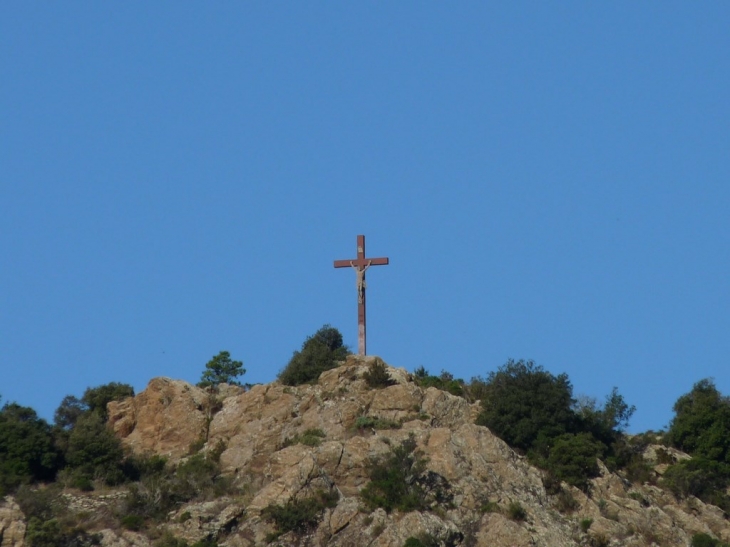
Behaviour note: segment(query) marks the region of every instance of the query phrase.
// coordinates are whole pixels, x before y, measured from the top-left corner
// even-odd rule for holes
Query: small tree
[[[368,371],[365,372],[363,376],[368,386],[372,388],[381,388],[390,386],[396,383],[391,377],[384,362],[380,359],[377,359],[370,364]]]
[[[134,391],[133,387],[127,384],[116,382],[112,382],[93,388],[87,388],[82,396],[81,401],[90,412],[97,412],[105,422],[107,418],[107,404],[112,401],[117,401],[134,396]]]
[[[73,477],[72,482],[78,486],[85,484],[90,487],[90,481],[100,479],[109,485],[119,484],[125,479],[122,467],[124,456],[121,443],[107,427],[100,413],[91,411],[78,418],[75,425],[68,438],[68,445],[65,456],[68,467]]]
[[[417,479],[426,471],[426,460],[417,446],[415,438],[411,435],[399,445],[392,448],[389,453],[369,461],[368,470],[370,482],[359,492],[367,509],[373,510],[379,507],[389,513],[395,509],[403,512],[407,512],[427,509],[426,492]]]
[[[587,491],[589,484],[589,479],[599,475],[599,470],[597,459],[605,449],[590,433],[580,433],[576,435],[568,433],[562,435],[555,440],[546,462],[548,471],[555,477],[581,489]]]
[[[235,361],[231,360],[229,351],[221,351],[218,355],[214,356],[206,365],[206,369],[201,376],[201,380],[198,385],[200,387],[216,386],[222,383],[241,386],[240,382],[234,379],[246,373],[242,361]]]
[[[322,372],[336,367],[338,362],[344,360],[349,353],[349,349],[344,345],[341,333],[329,325],[325,325],[313,335],[307,338],[303,344],[301,351],[296,351],[287,365],[279,374],[278,378],[283,384],[293,386],[316,381]]]
[[[50,427],[32,408],[20,406],[16,403],[7,403],[0,410],[0,496],[3,496],[23,483],[52,480],[55,476],[59,461],[59,454],[54,446]]]
[[[485,425],[494,433],[512,446],[527,451],[534,448],[536,444],[572,431],[575,421],[575,414],[571,408],[574,402],[571,384],[566,374],[555,376],[531,361],[519,361],[509,360],[506,364],[490,374],[483,389],[482,410],[477,420],[477,425]]]
[[[730,400],[719,392],[711,379],[703,379],[695,384],[690,392],[680,397],[674,405],[675,416],[672,421],[666,436],[666,440],[670,445],[680,449],[694,456],[699,456],[716,461],[730,463]]]

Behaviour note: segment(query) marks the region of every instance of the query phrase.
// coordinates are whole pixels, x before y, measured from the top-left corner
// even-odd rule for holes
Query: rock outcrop
[[[509,547],[516,545],[563,547],[591,544],[687,546],[694,532],[730,539],[730,526],[720,510],[693,498],[683,503],[655,485],[634,486],[602,467],[602,476],[593,481],[590,496],[565,484],[562,489],[575,501],[569,513],[544,488],[541,473],[486,428],[474,424],[479,407],[438,389],[418,387],[404,369],[387,368],[395,385],[371,390],[362,376],[375,358],[350,356],[342,366],[323,373],[316,385],[289,387],[276,383],[255,386],[247,391],[226,390],[215,395],[176,380],[154,379],[146,390],[132,399],[110,405],[110,423],[123,442],[134,451],[164,454],[176,460],[185,456],[196,439],[205,439],[205,450],[223,447],[220,459],[223,471],[245,485],[243,496],[181,507],[170,519],[169,530],[191,542],[206,537],[219,537],[222,545],[239,547],[265,544],[272,527],[261,515],[270,504],[282,505],[320,490],[335,489],[340,495],[336,508],[327,509],[318,528],[304,538],[289,533],[278,540],[282,544],[401,547],[407,538],[424,534],[446,545]],[[412,436],[426,458],[430,480],[448,491],[448,501],[428,512],[394,513],[364,511],[358,494],[368,481],[368,462]],[[315,447],[291,443],[312,429],[320,431],[322,443]],[[511,504],[524,508],[524,518],[510,518],[506,509]],[[652,447],[646,457],[656,457]]]
[[[0,547],[23,547],[26,528],[23,514],[14,499],[8,496],[3,499],[0,503]]]
[[[162,454],[172,461],[184,461],[194,449],[218,454],[223,473],[237,486],[232,492],[213,500],[177,506],[162,526],[171,534],[190,543],[212,538],[225,547],[250,547],[268,544],[275,527],[266,518],[267,507],[290,504],[323,492],[336,493],[337,503],[325,510],[318,525],[298,535],[289,531],[271,545],[352,546],[402,547],[409,537],[424,537],[448,547],[507,547],[520,546],[571,547],[601,545],[640,547],[653,545],[687,547],[693,534],[705,533],[727,541],[730,537],[730,524],[721,510],[693,498],[679,502],[669,492],[651,484],[633,485],[601,464],[601,476],[593,480],[588,494],[563,483],[561,495],[549,495],[543,484],[543,474],[484,427],[474,425],[479,406],[440,390],[419,387],[405,370],[387,367],[394,384],[373,390],[362,377],[375,358],[351,356],[339,367],[322,374],[317,384],[289,387],[276,382],[247,389],[225,385],[216,390],[205,390],[180,381],[157,377],[136,397],[109,404],[109,425],[127,448],[139,454]],[[400,513],[366,509],[360,494],[369,480],[369,466],[374,459],[387,454],[408,439],[413,440],[425,459],[426,472],[410,479],[421,484],[429,511]],[[25,526],[18,506],[8,497],[0,507],[0,547],[21,547]],[[105,547],[150,547],[155,542],[143,533],[109,528],[107,523],[95,530]],[[65,496],[69,510],[86,514],[104,505],[107,512],[123,492],[119,491],[91,497],[79,492]],[[659,475],[667,468],[664,461],[688,456],[653,445],[644,453]]]

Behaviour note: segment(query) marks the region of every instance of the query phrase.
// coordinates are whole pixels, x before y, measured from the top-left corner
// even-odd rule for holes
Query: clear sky
[[[576,394],[604,398],[614,385],[637,410],[629,430],[660,429],[671,420],[673,402],[699,379],[712,376],[723,393],[729,394],[730,316],[730,4],[726,2],[85,2],[40,3],[16,1],[0,3],[0,394],[50,418],[63,397],[111,381],[126,382],[140,392],[152,377],[167,376],[197,383],[208,359],[226,349],[249,370],[242,381],[270,382],[308,336],[327,322],[340,329],[350,347],[357,347],[355,274],[333,268],[333,260],[355,257],[356,234],[366,234],[368,255],[390,257],[390,264],[368,271],[368,351],[396,367],[446,370],[466,379],[494,371],[508,359],[531,359],[554,374],[568,373]]]

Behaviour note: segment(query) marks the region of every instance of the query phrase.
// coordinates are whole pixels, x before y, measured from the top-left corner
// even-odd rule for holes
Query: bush
[[[486,501],[480,505],[480,509],[479,509],[481,513],[500,513],[501,509],[497,502],[490,501]]]
[[[369,388],[381,388],[390,386],[396,383],[390,376],[387,370],[387,367],[383,361],[378,358],[369,365],[368,369],[363,376]]]
[[[439,547],[440,543],[437,537],[432,534],[428,533],[424,533],[416,537],[412,536],[406,539],[405,544],[404,542],[403,547]]]
[[[412,435],[382,457],[371,460],[368,466],[370,482],[361,490],[360,494],[366,506],[371,510],[381,507],[388,513],[395,509],[405,512],[423,510],[427,510],[426,499],[426,493],[417,478],[425,472],[425,461],[421,451],[416,449],[416,442]]]
[[[0,411],[0,496],[9,493],[22,484],[38,481],[48,481],[54,478],[60,462],[60,456],[54,445],[51,428],[47,422],[39,417],[32,408],[19,406],[16,402],[4,405]]]
[[[121,525],[126,529],[134,531],[139,531],[143,527],[144,521],[143,516],[131,514],[123,516],[120,520]]]
[[[100,545],[101,534],[90,534],[77,524],[76,520],[66,513],[66,506],[59,498],[60,490],[53,486],[37,489],[21,486],[16,493],[16,500],[26,518],[27,524],[25,543],[28,547],[89,547],[95,545]]]
[[[571,434],[564,434],[555,440],[547,459],[546,466],[549,473],[559,480],[564,481],[585,491],[588,489],[589,479],[599,475],[599,470],[597,459],[604,449],[589,433],[581,433],[577,435]]]
[[[580,521],[580,527],[583,533],[587,533],[591,526],[593,522],[593,518],[585,518]]]
[[[124,482],[125,478],[122,465],[124,457],[121,442],[108,430],[100,413],[91,411],[78,418],[78,419],[68,438],[68,446],[65,456],[68,467],[76,481],[89,482],[98,478],[108,485],[115,485]]]
[[[730,465],[698,457],[690,460],[685,460],[669,467],[664,474],[660,484],[671,491],[679,499],[689,496],[694,496],[705,502],[718,506],[727,512],[730,508],[730,498],[725,492],[730,482]]]
[[[82,397],[81,402],[85,405],[88,412],[98,412],[101,416],[104,423],[107,419],[107,404],[112,401],[117,401],[134,396],[134,390],[131,385],[115,382],[111,382],[94,388],[87,388]]]
[[[643,454],[647,445],[645,440],[638,436],[633,437],[630,441],[622,436],[615,441],[610,447],[609,454],[605,461],[608,468],[612,471],[622,469],[626,479],[635,484],[655,483],[656,479],[656,475],[651,464],[644,458]]]
[[[524,521],[527,516],[527,512],[519,502],[514,501],[509,504],[507,511],[507,515],[511,520],[518,521]]]
[[[391,420],[379,418],[371,416],[361,416],[356,419],[353,427],[358,430],[371,429],[381,430],[392,429],[398,429],[401,427],[401,423]]]
[[[720,394],[711,380],[705,379],[696,383],[690,393],[681,396],[676,402],[673,408],[675,416],[671,422],[665,440],[668,444],[693,455],[720,462],[730,463],[730,400]]]
[[[102,534],[89,534],[85,530],[75,527],[65,525],[56,518],[44,521],[34,517],[29,520],[26,532],[25,541],[28,547],[88,547],[101,545]]]
[[[728,543],[723,542],[705,533],[698,533],[693,535],[690,546],[693,547],[727,547]]]
[[[477,424],[485,426],[511,446],[526,452],[534,447],[539,438],[551,439],[574,430],[576,417],[571,408],[574,402],[572,395],[572,387],[566,374],[562,374],[556,377],[530,361],[517,361],[509,360],[504,366],[489,375],[485,389],[486,395],[482,402],[482,410],[477,420]]]
[[[344,360],[349,353],[348,348],[343,345],[342,335],[338,330],[328,325],[325,325],[313,335],[307,338],[303,344],[301,351],[296,351],[287,365],[279,374],[278,379],[285,385],[294,386],[309,383],[316,382],[322,372],[336,367],[338,362]]]
[[[629,406],[614,387],[601,408],[597,406],[595,399],[589,398],[574,399],[571,383],[565,374],[554,376],[532,362],[510,360],[485,380],[475,378],[472,382],[481,400],[481,411],[475,423],[485,426],[513,447],[526,453],[531,463],[551,472],[554,477],[586,490],[589,479],[598,475],[597,458],[603,458],[612,470],[630,466],[630,473],[635,480],[651,479],[648,468],[641,466],[641,451],[628,446],[623,432],[635,410],[635,406]]]
[[[302,433],[291,438],[286,439],[284,443],[284,447],[290,446],[296,444],[302,444],[306,446],[310,446],[315,447],[320,445],[322,441],[326,436],[325,432],[323,430],[316,428],[311,428],[306,430]]]
[[[240,382],[234,379],[246,373],[242,361],[235,361],[231,360],[229,351],[221,351],[218,355],[214,356],[206,365],[206,369],[201,376],[201,380],[198,384],[199,387],[217,386],[222,383],[241,386]]]
[[[130,485],[121,509],[121,516],[135,515],[145,519],[161,520],[165,518],[170,511],[184,503],[195,500],[202,501],[216,498],[232,492],[231,478],[221,475],[219,462],[213,453],[207,455],[197,454],[180,463],[176,466],[164,466],[164,460],[151,458],[148,463],[143,465],[140,483]]]
[[[276,528],[275,534],[268,538],[269,542],[287,532],[291,531],[299,535],[303,534],[315,528],[321,519],[325,509],[336,506],[339,496],[336,490],[326,492],[319,490],[312,497],[296,500],[292,499],[286,505],[268,505],[262,512],[262,516],[267,520],[273,522]]]
[[[453,375],[443,369],[440,376],[430,375],[428,371],[422,366],[414,371],[413,377],[416,384],[423,388],[434,387],[440,390],[445,391],[454,395],[463,397],[465,395],[464,386],[464,381],[460,379],[454,379]]]
[[[54,423],[56,427],[62,430],[71,430],[79,417],[89,410],[88,409],[87,405],[73,395],[67,395],[56,410],[54,414]]]

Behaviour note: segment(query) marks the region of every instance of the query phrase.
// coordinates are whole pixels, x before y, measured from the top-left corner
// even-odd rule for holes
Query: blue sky
[[[390,257],[390,265],[368,271],[368,350],[396,367],[450,371],[458,377],[485,376],[510,359],[531,359],[555,374],[567,372],[577,394],[603,399],[614,385],[637,409],[630,430],[658,429],[669,423],[673,402],[701,378],[714,377],[722,393],[730,393],[726,362],[730,351],[730,220],[730,4],[723,2],[553,2],[360,2],[254,3],[128,2],[18,3],[0,4],[0,393],[4,400],[31,406],[49,420],[63,397],[111,381],[127,382],[140,392],[155,375],[198,381],[206,361],[223,349],[244,362],[247,382],[271,382],[305,338],[327,322],[340,329],[351,347],[357,346],[355,275],[332,267],[333,260],[354,257],[356,234],[366,234],[368,255]]]

